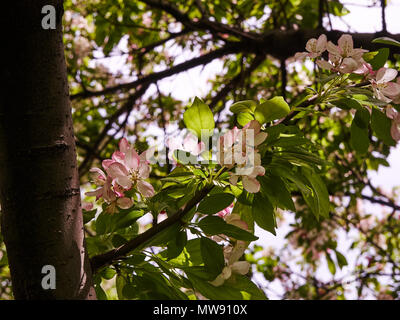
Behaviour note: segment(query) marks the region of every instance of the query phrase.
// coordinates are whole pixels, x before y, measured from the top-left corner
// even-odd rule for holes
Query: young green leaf
[[[253,120],[254,120],[254,116],[251,114],[246,112],[244,113],[239,113],[237,117],[237,123],[242,126],[244,126],[249,122]]]
[[[257,102],[252,100],[245,100],[243,101],[239,101],[235,103],[233,103],[230,107],[230,111],[235,114],[244,113],[253,113],[256,108],[257,104]]]
[[[255,119],[262,124],[285,117],[290,111],[290,107],[286,102],[281,96],[277,96],[273,98],[262,103],[256,107],[255,112]]]
[[[387,37],[380,37],[373,40],[372,39],[372,43],[378,43],[383,44],[396,46],[400,47],[400,42],[394,39]]]
[[[206,130],[206,133],[210,135],[212,132],[215,126],[213,114],[208,106],[200,99],[196,97],[192,105],[185,112],[183,116],[184,123],[189,130],[196,134],[198,138],[201,138],[201,134],[202,130]]]

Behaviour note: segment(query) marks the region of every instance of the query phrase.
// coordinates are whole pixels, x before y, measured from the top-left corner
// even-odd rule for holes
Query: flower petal
[[[113,162],[107,169],[107,174],[113,179],[124,176],[127,176],[129,173],[126,167],[122,164],[118,162]]]
[[[243,275],[247,274],[249,271],[250,267],[250,263],[246,261],[237,261],[233,263],[231,267],[232,271],[232,272],[237,273]]]
[[[112,155],[112,160],[116,161],[117,162],[121,162],[121,163],[123,162],[125,158],[125,154],[123,152],[119,151],[115,151]]]
[[[137,185],[138,191],[145,197],[151,197],[153,196],[155,192],[153,186],[149,183],[145,181],[141,180],[138,180]]]
[[[128,151],[125,155],[125,163],[128,168],[133,170],[137,170],[140,162],[140,160],[139,156],[136,151],[132,148],[128,150]]]
[[[256,135],[260,132],[261,128],[261,124],[256,120],[252,120],[246,124],[243,128],[243,129],[248,130],[254,130],[254,135]]]
[[[128,208],[132,207],[133,203],[132,199],[125,197],[117,199],[117,203],[118,207],[122,209],[130,209]]]
[[[308,55],[308,53],[306,52],[297,52],[294,57],[296,61],[297,60],[304,60]]]
[[[130,145],[127,139],[126,138],[122,138],[119,143],[119,150],[124,153],[127,153],[131,146]]]
[[[82,202],[82,205],[81,206],[83,210],[88,211],[92,210],[93,208],[93,203],[89,202]]]
[[[376,82],[380,84],[382,83],[386,83],[396,78],[398,72],[394,69],[382,67],[382,68],[379,69],[376,74]]]
[[[259,192],[260,188],[260,183],[254,178],[246,176],[243,176],[243,185],[244,189],[250,193],[255,193]]]
[[[316,45],[316,51],[320,54],[326,50],[327,38],[325,34],[321,34],[318,39]]]
[[[316,52],[317,40],[318,39],[312,38],[308,40],[306,44],[306,50],[311,53],[315,53]]]
[[[117,176],[119,177],[115,178],[115,182],[123,188],[127,190],[129,190],[132,186],[132,182],[128,176]]]
[[[400,129],[399,124],[393,121],[392,123],[391,130],[391,134],[392,138],[396,141],[399,141],[400,139]]]
[[[326,46],[329,53],[335,56],[341,56],[341,51],[339,47],[335,45],[330,41],[329,41]]]
[[[95,184],[99,186],[104,185],[104,184],[106,180],[106,176],[104,172],[100,169],[95,167],[89,170],[91,179],[92,179]]]
[[[108,177],[105,184],[103,188],[103,197],[106,201],[110,203],[116,200],[116,196],[112,189],[112,180]]]
[[[89,197],[95,196],[96,198],[96,202],[101,196],[102,198],[103,192],[103,187],[102,187],[100,188],[99,188],[93,191],[86,192],[85,195]]]
[[[110,159],[106,159],[102,161],[102,165],[105,170],[107,170],[110,165],[115,162],[114,160]]]
[[[399,95],[400,95],[400,85],[396,83],[392,82],[388,82],[385,87],[381,89],[382,94],[390,98],[393,98]]]
[[[234,175],[232,174],[229,179],[229,180],[231,184],[236,186],[239,176],[238,175]]]
[[[339,71],[342,73],[351,73],[359,68],[359,63],[355,60],[352,58],[344,58],[341,65],[340,66]]]
[[[353,52],[353,40],[351,35],[345,34],[341,36],[338,41],[338,45],[341,50],[342,56],[345,57],[351,56]]]
[[[221,274],[217,276],[214,280],[209,282],[211,285],[212,283],[212,285],[217,287],[222,285],[224,283],[225,279],[223,278],[222,274]]]
[[[387,109],[386,107],[386,116],[390,119],[395,119],[397,115],[397,111],[392,107],[388,107]]]
[[[255,137],[254,145],[257,146],[261,144],[261,143],[265,141],[268,136],[268,133],[264,132],[259,132],[261,133],[258,133]]]
[[[317,60],[316,63],[320,68],[327,70],[331,70],[333,67],[334,66],[327,61],[325,60]]]
[[[139,177],[142,179],[147,179],[149,176],[151,169],[149,165],[147,163],[141,162],[139,166]]]

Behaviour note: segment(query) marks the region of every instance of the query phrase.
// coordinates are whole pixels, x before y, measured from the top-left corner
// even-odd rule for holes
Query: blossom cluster
[[[346,34],[341,36],[338,41],[338,45],[336,45],[330,41],[327,41],[327,36],[323,34],[317,39],[313,38],[307,41],[306,48],[307,52],[300,52],[295,54],[295,59],[300,60],[307,57],[314,58],[321,58],[316,61],[317,65],[323,69],[329,70],[342,73],[357,73],[364,74],[373,70],[371,66],[364,61],[363,54],[367,52],[367,50],[353,47],[353,40],[351,36]],[[325,60],[320,56],[326,51],[328,52],[329,61]]]
[[[261,165],[261,157],[257,148],[267,137],[267,133],[261,131],[261,125],[257,120],[253,120],[246,124],[241,130],[235,127],[220,137],[217,154],[217,159],[219,164],[230,169],[231,168],[235,167],[235,172],[229,172],[230,176],[230,183],[236,185],[240,177],[242,179],[243,187],[246,190],[251,193],[257,193],[260,189],[260,184],[255,177],[265,175],[265,169]]]
[[[231,242],[224,247],[223,251],[225,262],[225,266],[220,274],[212,281],[209,282],[215,286],[220,286],[234,274],[244,275],[248,273],[250,268],[250,263],[246,261],[239,261],[245,251],[247,247],[247,242],[239,240],[233,243]],[[227,223],[243,229],[249,231],[247,223],[242,220],[238,214],[232,213],[233,204],[216,214],[220,217],[224,219]],[[219,236],[214,236],[212,240],[219,241],[224,240],[224,234]]]
[[[146,151],[139,155],[124,137],[119,144],[119,150],[114,152],[111,159],[103,160],[102,165],[104,171],[98,168],[90,168],[90,175],[93,181],[98,186],[97,190],[86,192],[86,196],[96,196],[96,201],[102,198],[108,205],[107,212],[112,213],[116,212],[117,208],[126,209],[132,207],[133,201],[131,197],[126,196],[126,192],[135,189],[144,197],[150,197],[154,195],[154,188],[149,182],[145,181],[149,176],[151,170],[149,163],[146,159]]]
[[[314,59],[316,63],[320,68],[343,74],[350,73],[364,75],[371,85],[376,98],[384,102],[389,103],[400,104],[400,77],[397,77],[398,71],[391,68],[382,67],[375,71],[371,65],[364,60],[363,55],[369,51],[359,48],[354,48],[353,40],[351,36],[346,34],[341,36],[338,41],[338,45],[328,41],[326,35],[322,34],[318,39],[313,38],[309,40],[306,45],[306,52],[298,52],[295,56],[295,60],[301,60],[307,57]],[[394,140],[400,141],[400,118],[392,107],[388,106],[386,114],[392,121],[391,134]],[[321,57],[326,50],[328,53],[328,61]]]

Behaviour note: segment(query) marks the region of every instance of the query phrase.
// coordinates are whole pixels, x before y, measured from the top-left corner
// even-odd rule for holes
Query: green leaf
[[[116,271],[113,269],[108,267],[104,269],[103,269],[100,274],[102,278],[109,280],[113,278],[116,274]]]
[[[287,137],[281,136],[280,138],[270,145],[272,145],[277,147],[281,147],[286,148],[284,147],[300,146],[305,144],[309,144],[312,142],[306,138],[302,137],[294,136]]]
[[[328,268],[332,275],[335,275],[336,271],[336,267],[334,262],[331,257],[327,252],[326,254],[326,258],[328,266]]]
[[[216,276],[221,273],[225,265],[224,256],[222,247],[214,241],[204,237],[200,238],[200,244],[201,254],[204,264],[207,270],[212,273]]]
[[[385,65],[385,64],[388,59],[389,55],[390,52],[388,48],[380,48],[377,52],[377,54],[370,60],[366,62],[369,62],[373,68],[373,70],[377,70]]]
[[[369,133],[368,128],[370,117],[369,111],[363,108],[357,111],[353,119],[351,126],[351,140],[350,140],[352,147],[355,151],[361,155],[365,154],[368,150],[369,144],[370,144],[369,137]]]
[[[216,193],[218,194],[213,194],[208,196],[201,201],[196,211],[206,214],[213,214],[217,213],[231,205],[235,198],[232,194],[228,193]]]
[[[310,188],[307,185],[307,181],[303,175],[299,173],[294,171],[289,167],[285,165],[286,166],[282,166],[278,165],[280,166],[274,166],[271,170],[275,175],[281,176],[285,178],[290,181],[292,181],[301,192],[306,194],[311,192]]]
[[[167,257],[168,259],[172,259],[180,255],[180,254],[184,248],[187,242],[187,235],[185,231],[181,231],[177,233],[175,238],[168,242],[167,249]]]
[[[336,257],[339,267],[342,268],[347,265],[348,265],[347,259],[339,252],[335,250]]]
[[[208,235],[213,235],[224,234],[237,240],[252,241],[259,239],[251,233],[244,230],[231,224],[226,223],[223,219],[217,216],[208,216],[199,221],[198,226]]]
[[[264,102],[257,106],[255,110],[255,119],[262,124],[278,119],[285,117],[290,111],[290,107],[286,102],[281,96],[277,96],[273,98]]]
[[[116,278],[116,289],[118,297],[121,300],[125,299],[124,298],[122,291],[125,285],[126,285],[126,281],[124,277],[123,276],[118,274]]]
[[[362,108],[362,107],[359,102],[358,102],[354,99],[346,98],[342,98],[331,102],[333,104],[338,107],[345,110],[355,109],[357,110]]]
[[[394,39],[387,37],[380,37],[373,40],[372,39],[372,43],[377,43],[389,45],[392,45],[400,47],[400,42]]]
[[[203,261],[201,253],[201,243],[200,239],[193,239],[188,241],[186,246],[185,248],[187,252],[189,255],[191,263],[195,265],[199,265],[203,263]]]
[[[254,220],[257,224],[261,228],[270,232],[274,235],[276,235],[276,230],[275,232],[276,224],[276,219],[274,209],[271,203],[268,198],[263,197],[260,193],[256,193],[254,199],[252,206],[252,213]]]
[[[266,300],[267,298],[262,290],[255,285],[247,276],[243,275],[235,274],[224,284],[228,287],[236,288],[243,292],[247,293],[249,296],[249,300]]]
[[[133,299],[137,297],[137,288],[131,284],[129,283],[128,283],[123,287],[122,291],[122,295],[126,298],[129,299]]]
[[[395,146],[395,142],[391,136],[390,130],[391,126],[391,119],[387,118],[385,114],[375,108],[372,109],[371,125],[372,129],[377,137],[381,140],[387,145],[391,146]]]
[[[290,210],[294,212],[296,211],[291,195],[285,183],[279,176],[267,174],[259,178],[261,185],[261,192],[264,196],[268,197],[271,202],[273,206],[281,208]]]
[[[257,102],[252,100],[245,100],[243,101],[239,101],[235,103],[233,103],[230,107],[230,111],[235,114],[244,113],[253,113],[256,108],[257,104]]]
[[[248,113],[239,113],[237,117],[237,122],[239,125],[244,126],[249,122],[253,120],[254,120],[254,116],[252,114]]]
[[[213,114],[208,106],[200,99],[196,97],[192,105],[185,112],[183,116],[184,123],[189,130],[196,134],[198,138],[201,138],[201,130],[207,130],[206,135],[211,135],[213,130],[215,126]]]
[[[92,220],[95,216],[97,212],[97,209],[92,210],[88,211],[83,210],[82,213],[83,211],[83,216],[84,224],[86,224]]]
[[[115,226],[112,230],[113,231],[127,227],[131,225],[138,219],[143,216],[143,211],[135,210],[128,213],[122,212],[114,214],[113,213],[113,217],[116,219]]]
[[[242,300],[243,298],[241,292],[237,289],[224,285],[216,287],[208,282],[203,280],[197,276],[191,273],[187,273],[189,279],[192,283],[195,288],[203,295],[209,299],[214,300]]]
[[[95,284],[94,286],[95,288],[96,296],[98,300],[108,300],[107,296],[105,292],[102,288],[100,284]]]
[[[325,185],[320,176],[313,171],[307,168],[303,167],[302,169],[302,173],[307,180],[308,180],[311,185],[312,191],[312,195],[303,194],[305,200],[310,207],[312,211],[317,218],[320,216],[327,217],[329,216],[330,205],[329,198],[329,194]]]
[[[97,217],[95,227],[96,225],[96,234],[99,235],[110,233],[123,228],[133,225],[137,219],[138,219],[143,215],[143,211],[139,210],[134,210],[129,212],[125,212],[128,210],[124,210],[113,214],[108,213],[104,211]]]

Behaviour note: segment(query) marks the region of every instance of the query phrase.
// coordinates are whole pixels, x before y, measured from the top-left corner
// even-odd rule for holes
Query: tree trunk
[[[95,299],[89,262],[85,247],[82,215],[80,207],[80,192],[72,121],[62,37],[62,24],[63,4],[61,0],[21,0],[7,2],[7,9],[2,12],[2,31],[7,34],[2,46],[3,56],[0,62],[3,82],[0,100],[0,197],[2,214],[1,227],[9,259],[14,297],[18,299]],[[42,29],[42,20],[46,15],[41,12],[44,5],[53,5],[56,10],[56,29]],[[42,280],[47,274],[42,274],[42,268],[46,265],[54,266],[56,273],[56,289],[42,288]]]

